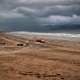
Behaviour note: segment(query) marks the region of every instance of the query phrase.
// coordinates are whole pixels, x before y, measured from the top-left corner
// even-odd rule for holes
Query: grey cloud
[[[20,23],[22,24],[28,23],[31,24],[46,24],[46,23],[48,24],[57,23],[55,24],[60,23],[65,23],[63,22],[67,23],[67,22],[71,23],[75,22],[73,23],[79,22],[80,24],[80,0],[21,0],[23,1],[19,0],[0,0],[0,22],[3,22],[8,20],[6,19],[11,19],[9,20],[14,22],[13,24],[15,24],[14,20],[12,19],[15,18],[16,22],[19,21],[16,25]],[[72,15],[76,15],[77,16],[76,19],[72,17],[74,16]],[[26,19],[27,20],[23,21],[20,22],[20,19],[21,17],[21,20],[24,20],[26,17]],[[3,24],[7,24],[9,23],[5,23]],[[19,18],[19,20],[16,19]]]
[[[27,2],[27,0],[25,4],[24,1],[22,4],[20,3],[15,4],[19,6],[15,8],[18,8],[18,12],[23,13],[25,15],[31,17],[29,16],[43,17],[48,17],[54,15],[69,16],[73,16],[74,14],[79,15],[80,15],[80,1],[78,0],[74,1],[76,0],[55,0],[47,1],[49,0],[45,1],[42,1],[42,0],[38,2],[38,0],[36,3],[36,0],[33,1],[35,2]],[[22,5],[23,8],[21,8]]]
[[[43,8],[52,6],[57,5],[67,6],[76,5],[80,5],[80,0],[27,0],[23,1],[19,0],[1,0],[0,3],[3,4],[1,3],[5,4],[2,6],[5,6],[6,9],[8,5],[8,8],[13,9],[11,8],[22,7],[20,6],[25,7],[31,8],[34,9],[32,8],[37,9],[41,8],[42,9]]]
[[[48,17],[54,15],[69,16],[73,16],[74,14],[79,15],[80,15],[80,0],[46,0],[48,1],[44,0],[46,1],[40,0],[36,1],[38,0],[27,0],[23,1],[19,0],[0,0],[0,11],[6,11],[4,12],[13,10],[17,9],[17,12],[22,14],[26,16],[33,17],[31,16],[42,17]]]
[[[22,14],[26,16],[33,17],[31,16],[40,17],[48,17],[54,15],[69,16],[73,16],[74,14],[79,16],[80,14],[80,0],[46,0],[48,1],[44,0],[46,1],[40,0],[21,0],[23,1],[19,0],[0,0],[0,12],[5,11],[5,13],[10,11],[13,10],[17,9],[16,14],[17,12]]]
[[[72,6],[54,6],[46,8],[39,10],[32,9],[24,7],[21,7],[17,8],[17,12],[22,14],[26,16],[33,17],[33,16],[36,17],[47,17],[55,15],[68,16],[73,16],[74,14],[79,16],[80,14],[80,6],[78,5],[74,5]],[[64,8],[63,9],[63,7],[64,7]]]
[[[73,16],[75,14],[79,16],[80,14],[80,6],[76,5],[72,5],[74,6],[54,6],[51,8],[49,8],[46,12],[45,10],[45,14],[46,16],[55,15],[68,16]]]

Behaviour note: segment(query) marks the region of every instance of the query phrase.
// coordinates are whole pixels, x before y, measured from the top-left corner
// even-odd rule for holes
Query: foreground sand
[[[15,36],[11,34],[1,33],[0,34],[0,41],[3,41],[7,43],[4,45],[0,45],[0,80],[80,80],[80,43],[78,42],[64,41],[60,40],[56,40],[46,39],[46,43],[44,44],[33,44],[34,40],[30,37]],[[28,39],[30,43],[28,47],[18,47],[16,46],[16,42],[21,41],[24,43]]]

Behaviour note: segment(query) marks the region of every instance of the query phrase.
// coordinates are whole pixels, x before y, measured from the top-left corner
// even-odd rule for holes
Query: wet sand
[[[49,39],[45,39],[46,43],[44,44],[33,44],[34,42],[33,37],[28,37],[15,35],[3,33],[0,33],[0,41],[3,41],[7,44],[3,45],[0,45],[0,80],[80,80],[80,42],[76,42],[63,40]],[[29,40],[29,44],[30,43],[28,47],[23,46],[21,47],[16,46],[16,43],[20,41],[24,43],[24,45],[26,40]]]

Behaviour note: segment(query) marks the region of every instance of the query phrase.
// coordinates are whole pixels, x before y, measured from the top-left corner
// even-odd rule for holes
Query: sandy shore
[[[3,41],[7,44],[3,45],[0,45],[0,80],[80,80],[80,43],[78,42],[74,42],[62,40],[58,40],[46,39],[46,43],[44,44],[33,44],[33,38],[29,37],[25,37],[9,34],[4,33],[0,33],[0,41]],[[24,43],[24,45],[26,40],[29,40],[30,43],[28,47],[17,47],[15,43],[20,41]]]

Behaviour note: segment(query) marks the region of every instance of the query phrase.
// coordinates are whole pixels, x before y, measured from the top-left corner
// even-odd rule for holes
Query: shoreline
[[[17,32],[19,33],[11,32],[11,34],[12,34],[16,35],[14,34],[18,35],[31,37],[35,36],[38,37],[43,37],[47,39],[50,39],[63,40],[76,42],[80,42],[80,37],[72,36],[73,37],[69,36],[73,34],[69,34],[64,36],[64,34],[62,33],[61,32],[59,36],[59,33],[55,33],[51,34],[53,33],[48,33],[49,34],[51,35],[47,35],[47,33],[45,35],[43,32],[44,35],[41,34],[43,33],[39,33],[39,34],[35,32],[29,33],[30,32],[26,33],[22,34],[24,33],[21,33]],[[61,36],[62,34],[63,36]],[[32,35],[32,33],[33,33],[33,34]],[[34,35],[34,33],[35,33],[35,34]],[[66,34],[67,34],[67,33],[66,32]],[[54,34],[56,35],[53,35]],[[75,35],[75,34],[74,33],[74,35]],[[79,34],[78,33],[78,35],[79,35]]]
[[[45,39],[46,43],[44,44],[33,44],[34,42],[33,37],[27,36],[13,35],[15,34],[0,33],[0,41],[3,41],[7,44],[3,45],[0,45],[0,79],[3,80],[21,80],[79,80],[80,78],[80,43],[78,42],[63,40],[49,39]],[[23,47],[19,47],[15,44],[19,41],[25,43],[26,40],[29,40],[29,45],[28,47],[22,46]]]

